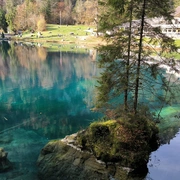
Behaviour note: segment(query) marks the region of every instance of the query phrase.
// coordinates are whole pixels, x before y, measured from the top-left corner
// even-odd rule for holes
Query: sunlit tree
[[[7,0],[6,3],[6,13],[5,18],[6,16],[6,21],[8,24],[10,30],[14,31],[15,28],[13,27],[15,26],[14,23],[14,19],[16,15],[16,9],[15,2],[12,0]]]
[[[0,9],[0,28],[2,28],[4,32],[7,32],[7,27],[8,25],[6,21],[5,15],[5,11],[2,9]]]
[[[159,27],[154,27],[147,21],[147,17],[163,17],[168,20],[172,20],[172,2],[167,0],[162,2],[153,0],[149,1],[146,0],[142,1],[132,1],[104,0],[100,1],[99,12],[101,14],[99,18],[99,31],[103,32],[108,43],[107,45],[99,48],[100,55],[99,64],[104,70],[99,80],[97,103],[97,107],[100,108],[105,107],[105,109],[116,109],[122,106],[125,112],[134,112],[135,114],[142,109],[142,104],[147,105],[147,103],[150,99],[148,94],[154,94],[159,102],[169,102],[170,99],[167,98],[167,94],[173,95],[169,87],[171,85],[162,74],[162,73],[159,69],[159,65],[163,63],[176,71],[174,59],[170,58],[169,54],[176,51],[176,48],[174,44],[174,40],[162,34]],[[163,93],[158,94],[157,90],[155,87],[155,83],[160,83],[159,88],[161,91],[163,88]],[[161,48],[157,51],[154,47],[158,45]],[[158,56],[160,60],[159,62],[156,61]],[[154,62],[153,65],[149,63]],[[150,101],[148,105],[151,105]]]

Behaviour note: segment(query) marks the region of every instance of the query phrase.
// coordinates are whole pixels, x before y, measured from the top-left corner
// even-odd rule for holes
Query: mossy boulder
[[[37,162],[38,166],[39,178],[45,180],[85,180],[100,179],[107,180],[111,179],[120,180],[135,180],[144,179],[148,171],[147,164],[149,158],[149,154],[158,147],[158,129],[153,121],[151,121],[145,118],[132,116],[126,119],[110,120],[103,122],[93,122],[87,129],[72,135],[68,136],[61,140],[51,141],[43,148]]]
[[[146,118],[136,116],[125,120],[121,119],[117,120],[110,120],[103,122],[95,122],[90,125],[85,131],[79,133],[77,140],[78,144],[80,144],[82,149],[92,152],[96,158],[105,162],[105,163],[112,162],[120,162],[122,166],[128,167],[136,169],[137,168],[142,167],[148,163],[149,155],[152,151],[157,149],[158,145],[158,129],[153,121],[149,120]]]
[[[133,174],[132,169],[128,168],[121,167],[118,163],[111,163],[106,166],[102,161],[98,161],[93,154],[86,151],[82,151],[74,144],[77,139],[77,134],[72,134],[74,135],[66,136],[63,140],[50,141],[42,150],[37,162],[39,179],[46,180],[86,180],[107,180],[111,179],[118,180],[139,180],[144,178],[146,174],[141,174],[141,177],[137,176]]]

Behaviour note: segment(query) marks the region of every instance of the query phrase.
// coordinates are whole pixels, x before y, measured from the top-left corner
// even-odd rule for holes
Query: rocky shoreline
[[[90,180],[128,180],[134,180],[133,169],[126,167],[121,167],[119,163],[110,163],[106,164],[101,161],[96,159],[92,153],[86,151],[82,151],[80,148],[75,145],[77,134],[71,134],[73,135],[67,136],[63,139],[59,140],[51,141],[42,149],[37,162],[38,170],[38,178],[41,180],[85,180],[83,179]],[[147,172],[145,168],[146,174]],[[145,170],[141,169],[143,171]]]
[[[98,180],[102,179],[105,180],[114,179],[118,180],[122,179],[122,172],[126,178],[128,174],[132,169],[119,167],[118,164],[110,164],[109,163],[107,167],[103,162],[97,160],[94,155],[90,153],[85,151],[81,151],[78,147],[74,146],[74,138],[77,136],[74,134],[63,139],[49,142],[42,150],[37,162],[39,173],[38,178],[44,180],[72,180],[93,180],[97,179]]]
[[[113,120],[94,122],[86,129],[75,134],[70,135],[60,140],[53,140],[46,144],[44,148],[42,149],[37,161],[38,171],[38,176],[40,180],[85,180],[125,180],[141,180],[146,177],[148,170],[147,165],[150,153],[158,148],[158,130],[154,122],[137,116],[136,122],[133,118],[125,121],[121,120]],[[131,121],[135,122],[133,125]]]

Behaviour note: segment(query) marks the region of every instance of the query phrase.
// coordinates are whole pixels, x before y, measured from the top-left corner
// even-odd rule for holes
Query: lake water
[[[3,180],[7,179],[18,180],[24,179],[29,180],[37,180],[36,172],[37,174],[36,161],[40,151],[47,142],[52,139],[62,138],[67,135],[71,134],[86,127],[100,116],[90,110],[93,105],[94,89],[96,82],[95,78],[98,74],[98,70],[95,62],[96,52],[92,49],[88,49],[75,47],[71,47],[72,52],[65,52],[66,47],[59,46],[59,52],[48,52],[46,48],[19,44],[12,44],[4,43],[0,45],[0,137],[0,147],[3,147],[8,153],[8,158],[13,164],[13,170],[5,173],[0,173],[0,179]],[[180,124],[178,120],[174,120],[170,115],[166,123],[167,127],[164,135],[162,132],[162,144],[158,150],[152,153],[148,166],[149,172],[145,179],[162,180],[178,180],[180,172],[180,155],[178,154],[180,135],[178,134],[174,137],[179,130]],[[172,112],[168,106],[165,112]],[[173,108],[178,112],[178,107]]]

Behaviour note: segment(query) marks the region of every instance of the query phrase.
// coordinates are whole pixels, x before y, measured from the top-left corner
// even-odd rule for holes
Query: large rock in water
[[[43,180],[108,180],[114,178],[118,180],[119,179],[120,180],[127,179],[127,175],[130,170],[129,168],[124,169],[116,164],[110,164],[107,166],[103,163],[102,162],[98,162],[94,156],[90,153],[81,151],[77,148],[72,146],[71,142],[64,142],[64,140],[59,140],[55,141],[52,141],[47,144],[42,150],[37,162],[39,171],[39,178]],[[66,140],[70,137],[72,137],[73,136],[69,136]]]
[[[0,148],[0,172],[4,172],[12,168],[12,164],[11,163],[7,158],[8,153],[6,152],[5,151],[3,148]]]
[[[85,130],[73,135],[67,137],[62,140],[50,141],[42,150],[38,160],[39,178],[43,180],[107,180],[137,180],[137,176],[141,175],[141,180],[147,175],[147,164],[150,153],[158,147],[158,143],[157,139],[158,129],[154,123],[145,118],[140,118],[136,116],[130,119],[125,120],[110,120],[103,122],[94,122]],[[127,168],[121,168],[123,167],[129,167]]]

